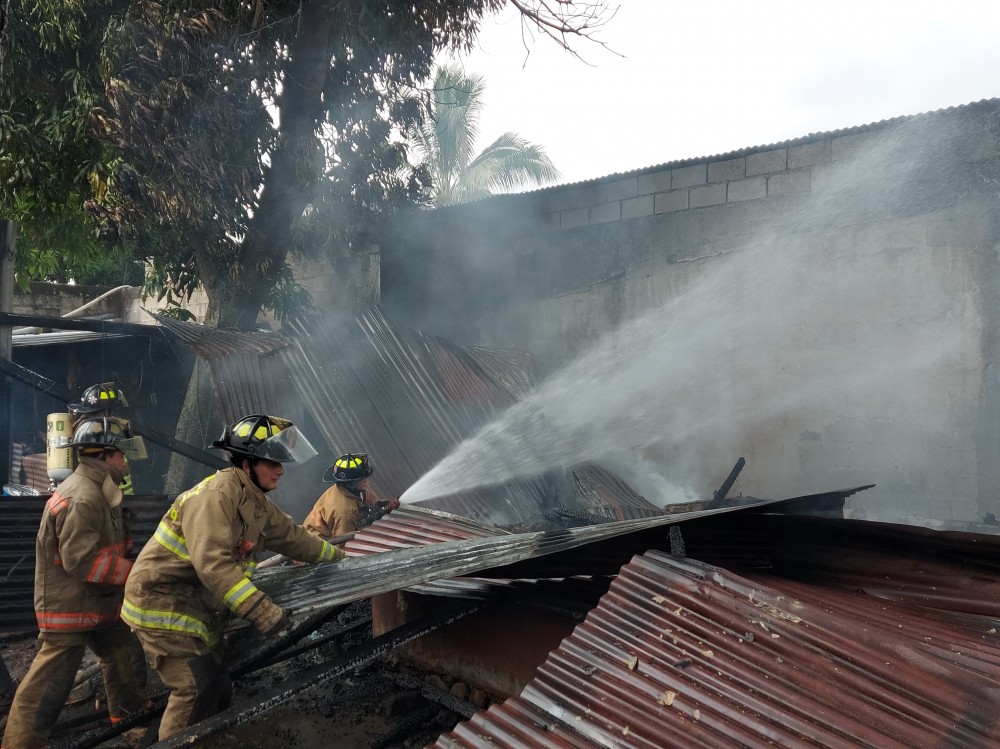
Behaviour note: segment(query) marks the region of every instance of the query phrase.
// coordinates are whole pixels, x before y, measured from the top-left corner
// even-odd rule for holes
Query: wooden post
[[[13,312],[16,231],[16,222],[8,220],[0,220],[0,312]],[[12,449],[11,440],[11,410],[12,384],[10,378],[4,375],[0,378],[0,485],[10,483]],[[10,325],[0,325],[0,359],[12,362],[12,329]]]

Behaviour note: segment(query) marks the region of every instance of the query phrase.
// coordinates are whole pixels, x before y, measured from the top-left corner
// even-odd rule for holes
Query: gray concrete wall
[[[740,454],[749,462],[735,490],[757,496],[789,496],[872,483],[877,487],[854,497],[850,508],[859,516],[974,522],[1000,512],[1000,450],[997,328],[999,318],[997,201],[1000,105],[994,101],[744,151],[431,212],[394,227],[382,245],[382,307],[394,319],[463,342],[527,348],[555,382],[546,401],[553,422],[560,412],[593,414],[591,430],[604,433],[612,462],[627,456],[634,474],[626,477],[654,500],[663,482],[703,497],[719,484]],[[583,458],[596,458],[600,443],[578,418],[566,438]]]

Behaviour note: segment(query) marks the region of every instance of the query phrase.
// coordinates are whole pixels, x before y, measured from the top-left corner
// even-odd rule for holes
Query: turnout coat
[[[43,637],[47,633],[85,632],[113,625],[118,620],[124,585],[133,564],[126,556],[131,547],[119,484],[122,478],[120,472],[100,459],[81,456],[77,467],[46,502],[36,540],[36,555],[34,601],[37,622]]]
[[[342,551],[306,531],[273,503],[242,469],[228,468],[213,474],[177,497],[138,556],[126,586],[122,617],[129,625],[146,633],[191,635],[201,643],[191,642],[192,653],[217,647],[230,614],[245,615],[266,595],[250,581],[262,552],[272,550],[301,561],[314,562],[334,561],[344,555]]]
[[[334,484],[319,497],[303,524],[307,530],[315,535],[326,537],[338,536],[359,530],[360,524],[361,506],[376,504],[366,490],[359,496],[355,496],[338,484]]]

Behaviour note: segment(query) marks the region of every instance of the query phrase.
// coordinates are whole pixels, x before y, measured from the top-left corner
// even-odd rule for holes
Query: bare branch
[[[534,40],[533,29],[556,42],[562,48],[581,61],[586,62],[572,43],[574,39],[582,39],[596,44],[613,53],[619,55],[596,35],[614,18],[620,6],[610,7],[605,0],[510,0],[511,4],[522,14],[522,35],[526,49],[530,53],[530,41]]]

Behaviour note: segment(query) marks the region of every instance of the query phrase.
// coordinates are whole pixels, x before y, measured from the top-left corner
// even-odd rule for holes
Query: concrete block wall
[[[32,283],[30,291],[26,293],[15,289],[13,304],[13,312],[17,314],[53,317],[61,317],[89,304],[110,290],[105,287],[43,283]],[[88,314],[107,314],[119,317],[128,305],[127,301],[123,303],[122,293],[116,293],[103,299],[87,310]]]
[[[570,229],[694,209],[799,193],[810,189],[813,168],[847,156],[861,136],[851,135],[827,137],[816,141],[768,150],[713,162],[680,165],[591,185],[552,191],[544,200],[545,224],[551,228]]]
[[[841,368],[861,335],[945,350],[961,339],[962,351],[939,357],[920,375],[932,386],[918,399],[905,374],[893,381],[891,354],[880,355],[886,370],[863,397],[850,391],[819,406],[820,398],[747,429],[735,421],[700,449],[705,470],[688,485],[703,493],[717,486],[737,455],[749,460],[737,490],[760,496],[792,496],[871,483],[879,486],[852,499],[851,512],[880,518],[910,516],[943,523],[980,522],[991,514],[1000,518],[1000,318],[1000,219],[996,210],[1000,177],[1000,103],[993,101],[699,159],[430,212],[399,223],[382,243],[382,307],[391,318],[464,343],[509,346],[532,352],[543,375],[557,372],[594,344],[663,305],[679,302],[729,259],[777,236],[773,251],[817,257],[817,268],[804,267],[794,296],[820,283],[829,299],[817,321],[781,321],[786,339],[774,354],[773,373],[753,372],[760,397],[812,375],[822,361]],[[734,305],[734,323],[757,314],[766,292],[737,278],[719,297],[719,305]],[[747,387],[749,359],[736,352],[705,375],[727,387]],[[671,455],[653,453],[649,457],[671,471]]]

